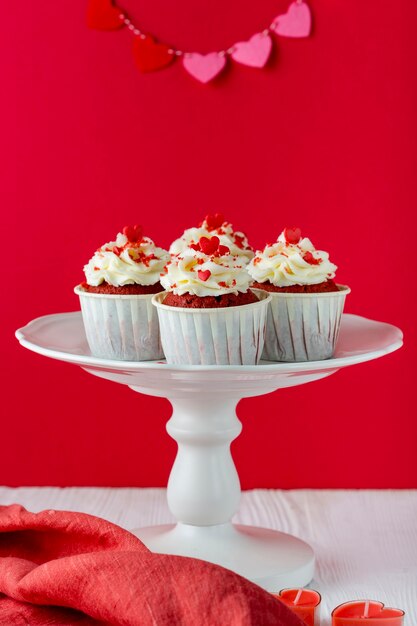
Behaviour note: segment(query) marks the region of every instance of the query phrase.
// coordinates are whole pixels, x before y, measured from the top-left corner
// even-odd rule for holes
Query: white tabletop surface
[[[315,577],[310,586],[322,593],[322,626],[330,626],[330,611],[339,604],[348,600],[368,598],[383,601],[386,605],[406,610],[405,626],[417,626],[417,491],[411,490],[287,490],[253,490],[243,492],[239,511],[234,520],[239,523],[255,525],[279,530],[296,535],[309,543],[315,551],[317,560]],[[167,508],[165,489],[113,488],[89,488],[23,487],[14,489],[2,487],[0,491],[0,504],[19,503],[34,512],[47,508],[81,511],[102,517],[128,529],[175,521]]]

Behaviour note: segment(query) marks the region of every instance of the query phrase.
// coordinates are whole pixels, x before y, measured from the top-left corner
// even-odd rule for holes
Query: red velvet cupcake
[[[159,280],[160,274],[170,257],[168,252],[156,246],[150,238],[144,237],[140,226],[127,226],[117,236],[116,241],[105,244],[98,249],[84,269],[86,281],[75,288],[75,292],[79,295],[87,339],[93,355],[107,359],[130,360],[156,360],[164,357],[160,342],[158,318],[151,303],[153,295],[163,290]]]
[[[269,308],[263,358],[268,360],[287,361],[306,361],[327,359],[333,355],[338,335],[345,298],[350,291],[347,287],[335,284],[334,279],[337,267],[331,263],[327,252],[315,249],[309,238],[302,238],[300,228],[285,228],[274,244],[267,245],[262,251],[257,251],[248,266],[248,271],[254,280],[253,286],[270,293],[272,299]]]
[[[158,309],[163,349],[168,363],[175,363],[221,365],[256,364],[261,356],[264,337],[267,305],[270,298],[265,292],[249,289],[251,279],[241,258],[230,253],[229,248],[221,243],[217,236],[200,238],[199,242],[191,245],[182,252],[174,256],[161,277],[161,283],[168,290],[153,297],[153,302]]]

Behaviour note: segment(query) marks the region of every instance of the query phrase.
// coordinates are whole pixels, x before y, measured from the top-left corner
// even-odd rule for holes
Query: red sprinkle
[[[220,256],[226,255],[226,254],[230,253],[230,250],[227,246],[223,245],[219,245],[217,251]]]
[[[244,240],[244,237],[240,235],[235,234],[234,238],[236,246],[243,250],[244,246],[243,244]]]
[[[198,270],[198,272],[197,274],[199,279],[204,282],[208,280],[211,275],[211,274],[210,270]]]
[[[201,237],[199,241],[200,248],[203,253],[209,255],[214,254],[218,249],[220,241],[219,242],[219,237],[215,236],[210,238],[205,237]]]
[[[213,230],[217,228],[221,227],[225,220],[224,219],[224,215],[220,213],[215,213],[217,214],[211,215],[210,214],[205,217],[205,221],[209,230]]]
[[[292,244],[296,244],[300,241],[301,237],[301,229],[297,227],[286,227],[284,230],[284,235],[287,243]]]
[[[322,261],[320,258],[316,259],[309,250],[304,254],[303,258],[306,262],[312,265],[317,265],[321,263]]]
[[[128,226],[125,226],[122,231],[123,233],[131,243],[135,243],[141,241],[143,237],[143,231],[142,226],[138,225],[130,226],[132,225]]]
[[[112,251],[116,256],[120,256],[120,255],[123,250],[123,248],[120,248],[116,246],[115,245],[112,249]]]

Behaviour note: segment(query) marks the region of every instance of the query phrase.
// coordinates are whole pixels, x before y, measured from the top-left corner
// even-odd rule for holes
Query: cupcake
[[[168,252],[155,246],[153,240],[143,236],[142,228],[136,225],[124,227],[122,233],[118,234],[115,241],[105,244],[98,249],[84,268],[86,280],[75,288],[75,292],[79,297],[87,340],[93,355],[101,358],[138,361],[164,358],[160,342],[158,318],[151,302],[153,295],[164,290],[159,281],[160,274],[170,257]]]
[[[245,234],[238,231],[234,231],[232,225],[226,221],[222,214],[217,213],[212,215],[207,215],[203,221],[196,227],[190,228],[184,231],[183,235],[172,243],[169,250],[172,255],[179,254],[193,244],[197,244],[201,237],[211,237],[216,236],[220,239],[220,244],[228,247],[232,255],[240,257],[246,264],[254,255],[253,249],[249,244]]]
[[[327,359],[333,356],[338,334],[346,295],[351,291],[348,287],[336,284],[334,280],[337,267],[330,261],[328,252],[315,249],[309,238],[301,237],[301,229],[286,227],[274,244],[269,244],[261,251],[257,251],[248,266],[248,271],[254,281],[253,286],[271,293],[271,300],[268,313],[264,351],[262,357],[267,360],[282,361],[307,361]]]
[[[161,277],[161,283],[167,290],[154,296],[152,301],[158,310],[162,345],[168,363],[179,364],[228,365],[257,364],[263,349],[267,307],[270,297],[265,291],[249,289],[251,279],[242,258],[231,253],[230,249],[221,243],[218,236],[200,238],[197,243],[193,243],[172,258]]]

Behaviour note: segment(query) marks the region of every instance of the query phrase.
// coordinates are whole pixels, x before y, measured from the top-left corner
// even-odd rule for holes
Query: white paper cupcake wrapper
[[[262,358],[266,360],[287,362],[324,360],[333,356],[339,332],[340,322],[346,296],[351,290],[347,287],[339,285],[340,291],[310,294],[282,293],[271,292],[272,299],[269,305],[264,348]]]
[[[158,309],[162,345],[167,362],[171,364],[234,365],[245,365],[256,364],[259,360],[262,352],[264,341],[267,309],[270,298],[268,294],[259,290],[253,290],[260,299],[259,302],[241,306],[207,309],[171,307],[161,304],[167,292],[154,295],[153,303]]]
[[[157,360],[164,357],[160,340],[158,317],[155,309],[152,305],[153,294],[133,295],[96,294],[83,291],[81,287],[76,287],[74,292],[79,295],[84,326],[89,347],[93,355],[101,358],[110,359],[138,361],[149,360]]]

